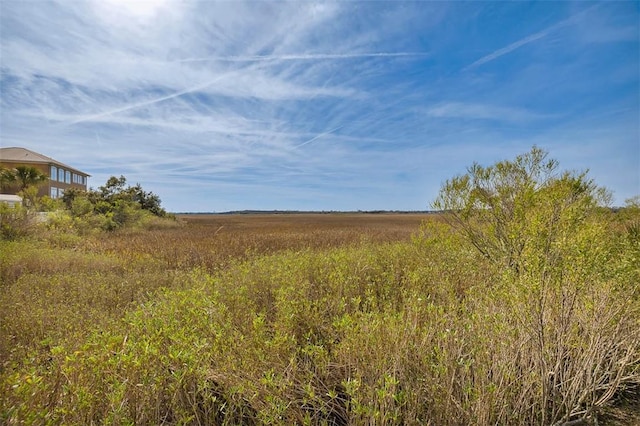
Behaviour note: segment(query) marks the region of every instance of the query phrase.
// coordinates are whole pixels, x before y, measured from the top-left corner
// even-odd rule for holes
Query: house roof
[[[86,173],[60,162],[54,159],[27,149],[19,147],[8,147],[6,148],[0,148],[0,162],[11,162],[25,164],[50,164],[70,170],[78,174],[86,176],[91,176]]]

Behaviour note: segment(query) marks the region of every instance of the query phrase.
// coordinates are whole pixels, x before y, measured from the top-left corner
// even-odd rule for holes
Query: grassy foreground
[[[0,242],[0,422],[7,424],[306,424],[561,425],[577,418],[603,423],[632,424],[640,392],[640,239],[628,225],[634,220],[604,213],[584,231],[571,236],[561,273],[542,275],[534,271],[514,274],[487,261],[473,246],[432,215],[283,215],[185,216],[181,226],[80,237],[62,233],[44,233],[36,238]]]

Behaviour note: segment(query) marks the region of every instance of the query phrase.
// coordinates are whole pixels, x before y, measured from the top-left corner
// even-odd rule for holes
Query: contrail
[[[520,47],[527,44],[544,37],[554,30],[558,26],[554,26],[524,38],[513,43],[503,48],[497,50],[490,54],[485,56],[466,67],[462,70],[464,71],[471,68],[479,66],[485,63],[489,62],[515,50]]]
[[[525,45],[545,37],[558,29],[568,25],[574,21],[579,17],[584,15],[599,5],[594,5],[581,12],[574,15],[547,28],[521,39],[491,53],[481,58],[461,70],[466,71],[470,69],[484,64],[511,52]]]
[[[214,56],[199,58],[189,58],[176,61],[178,62],[192,62],[215,61],[238,62],[284,61],[299,60],[345,59],[379,57],[398,57],[421,56],[427,56],[429,53],[421,52],[380,52],[376,53],[362,53],[340,54],[302,54],[280,55],[261,55],[239,56]]]
[[[330,134],[344,127],[344,125],[341,125],[331,130],[321,133],[310,139],[298,145],[294,146],[294,149],[296,149],[303,146],[313,142],[318,139],[322,137]]]
[[[227,73],[212,80],[175,93],[139,103],[131,104],[126,106],[111,110],[88,116],[85,116],[75,120],[66,123],[64,124],[71,125],[78,124],[84,122],[91,121],[110,115],[119,113],[133,109],[154,104],[160,102],[178,97],[205,88],[227,76]]]

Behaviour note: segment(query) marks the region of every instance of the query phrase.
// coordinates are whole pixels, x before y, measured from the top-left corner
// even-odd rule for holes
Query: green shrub
[[[37,224],[33,212],[31,212],[26,208],[19,204],[17,204],[10,206],[5,203],[0,203],[0,236],[3,239],[12,240],[29,235]]]

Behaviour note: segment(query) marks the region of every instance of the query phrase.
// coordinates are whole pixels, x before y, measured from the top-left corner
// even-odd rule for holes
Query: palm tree
[[[28,187],[35,185],[38,185],[46,181],[48,178],[46,175],[36,168],[32,166],[21,165],[16,167],[15,170],[14,175],[20,186],[20,191],[24,191]]]
[[[0,167],[0,189],[4,189],[10,186],[11,186],[11,184],[15,182],[16,178],[15,173],[11,170],[4,167]]]

